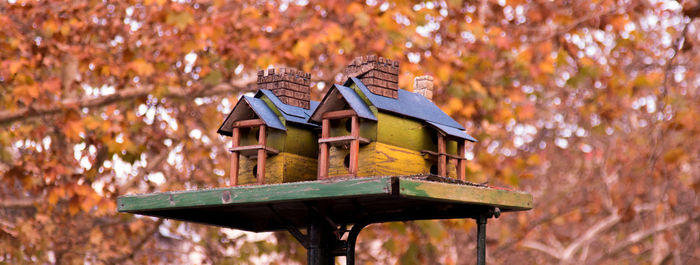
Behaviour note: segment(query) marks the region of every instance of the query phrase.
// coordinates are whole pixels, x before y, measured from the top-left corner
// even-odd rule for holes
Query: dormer
[[[339,154],[343,152],[333,150],[329,148],[343,148],[348,149],[348,153],[343,156],[343,160],[348,176],[357,177],[359,172],[360,145],[366,145],[376,138],[376,117],[364,99],[350,88],[335,84],[327,93],[311,116],[310,121],[321,123],[321,135],[318,141],[320,147],[319,158],[318,178],[323,179],[333,176],[340,176],[345,175],[345,171],[339,170],[329,173],[330,153]],[[339,167],[331,167],[334,169]]]
[[[311,101],[309,95],[309,75],[300,71],[282,68],[278,70],[270,69],[266,72],[260,71],[258,75],[258,84],[259,90],[254,97],[243,96],[238,102],[219,129],[217,133],[231,137],[231,158],[230,181],[232,186],[251,184],[267,184],[309,180],[315,179],[318,148],[317,139],[314,129],[318,126],[306,122],[313,107],[317,106],[317,102]]]

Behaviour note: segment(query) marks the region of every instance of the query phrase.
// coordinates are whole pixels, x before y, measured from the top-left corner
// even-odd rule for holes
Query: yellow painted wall
[[[377,176],[375,170],[374,151],[377,144],[375,141],[366,145],[361,145],[360,148],[358,163],[358,176]],[[345,166],[344,161],[345,157],[349,154],[349,149],[340,147],[331,147],[329,151],[329,177],[344,176],[349,174],[348,168]]]
[[[283,176],[282,173],[284,162],[284,155],[281,154],[276,155],[272,156],[268,156],[266,162],[265,184],[276,183],[282,183]],[[252,184],[257,184],[257,178],[253,174],[253,169],[257,164],[257,159],[251,159],[247,157],[240,155],[239,178],[239,185]]]
[[[283,150],[285,143],[285,139],[286,133],[285,131],[269,128],[267,128],[267,146],[274,148],[278,150]],[[239,145],[241,146],[254,145],[258,144],[259,127],[252,127],[250,128],[241,128],[240,131]]]
[[[437,164],[436,159],[421,155],[419,151],[409,149],[378,142],[373,142],[367,145],[361,146],[360,151],[358,176],[365,177],[372,176],[411,175],[418,174],[429,174],[432,166]],[[349,174],[348,169],[344,163],[344,159],[349,152],[348,148],[332,147],[330,151],[329,177],[341,176],[345,176]],[[448,160],[448,177],[457,178],[456,163],[452,160]]]
[[[317,158],[311,158],[290,153],[285,153],[279,154],[284,156],[283,177],[283,181],[285,182],[309,181],[317,179]]]
[[[301,181],[315,180],[317,172],[317,159],[302,156],[285,152],[267,157],[266,165],[265,182],[267,184]],[[257,184],[257,179],[253,174],[253,169],[257,164],[257,159],[251,159],[241,155],[239,173],[239,185],[252,184]]]
[[[294,125],[289,125],[288,123],[284,147],[284,149],[280,151],[296,154],[307,157],[317,159],[319,150],[318,145],[318,132],[311,128],[307,127],[298,127]]]
[[[430,173],[431,162],[427,160],[417,151],[400,147],[377,142],[376,147],[376,151],[373,155],[373,159],[375,163],[375,175],[385,176],[388,175],[406,175]]]
[[[437,151],[437,130],[424,123],[414,119],[383,112],[379,112],[378,116],[377,135],[377,141],[391,145],[418,151],[425,150]],[[447,140],[447,153],[457,155],[457,141]]]

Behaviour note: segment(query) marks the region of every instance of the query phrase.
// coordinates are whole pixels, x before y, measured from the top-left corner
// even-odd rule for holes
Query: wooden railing
[[[458,179],[465,181],[466,179],[466,158],[464,157],[466,149],[465,148],[465,141],[467,140],[459,139],[457,140],[458,146],[457,155],[451,155],[446,152],[446,138],[442,133],[438,132],[438,151],[436,152],[428,150],[421,150],[420,152],[425,155],[437,156],[438,164],[438,170],[437,175],[447,177],[447,160],[452,159],[456,160],[456,170]]]

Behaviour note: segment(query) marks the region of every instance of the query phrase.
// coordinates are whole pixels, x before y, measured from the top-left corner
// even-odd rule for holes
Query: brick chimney
[[[299,107],[309,109],[310,105],[310,74],[291,68],[280,68],[276,74],[275,69],[269,68],[266,75],[265,70],[259,70],[257,80],[258,89],[267,89],[271,91],[285,104]]]
[[[425,76],[421,76],[415,77],[414,82],[414,92],[419,94],[432,101],[433,94],[434,88],[433,77],[428,75],[423,75]]]
[[[347,77],[358,77],[362,82],[371,92],[375,94],[393,98],[398,98],[398,83],[399,65],[398,61],[388,59],[373,55],[369,56],[365,56],[357,57],[346,67],[344,72]]]

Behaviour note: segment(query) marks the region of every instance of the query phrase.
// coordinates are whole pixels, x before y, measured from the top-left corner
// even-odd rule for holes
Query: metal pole
[[[484,214],[480,214],[477,220],[477,265],[485,265],[485,259],[486,247],[485,243],[486,239],[486,230],[487,216]]]
[[[346,260],[346,265],[354,265],[355,263],[355,244],[358,236],[361,230],[369,224],[365,223],[356,223],[358,224],[354,224],[348,235],[347,239]]]

